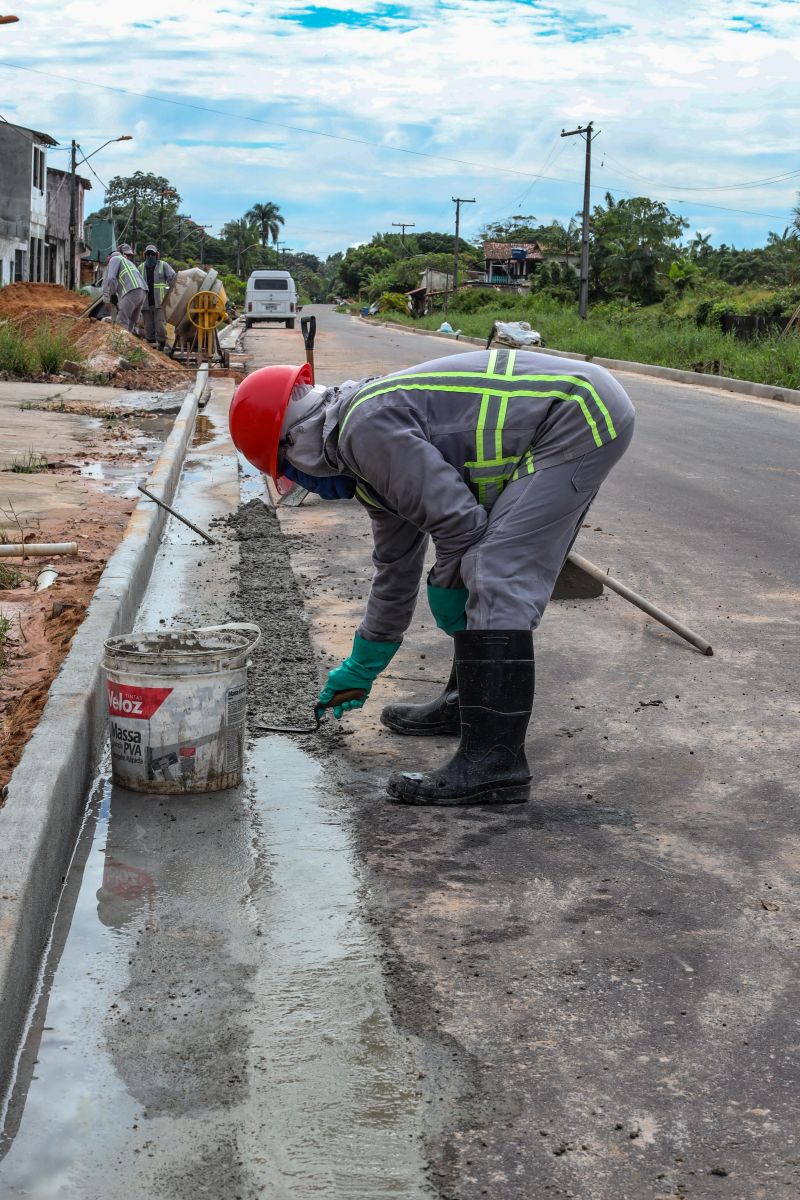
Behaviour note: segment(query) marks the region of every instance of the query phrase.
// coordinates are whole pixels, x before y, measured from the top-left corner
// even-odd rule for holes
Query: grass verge
[[[46,322],[42,322],[30,335],[26,335],[8,321],[0,325],[0,371],[16,377],[28,377],[42,374],[46,376],[59,373],[65,360],[76,358],[75,346],[69,334],[52,327]]]
[[[710,326],[697,326],[693,321],[669,315],[662,310],[636,310],[622,314],[606,315],[600,307],[583,323],[574,311],[559,304],[536,297],[498,295],[490,304],[473,312],[459,312],[456,303],[445,316],[440,313],[417,319],[394,313],[381,314],[380,320],[391,320],[416,329],[437,329],[444,319],[466,335],[487,338],[494,320],[526,320],[541,334],[547,347],[594,357],[603,357],[697,371],[793,389],[800,389],[800,334],[772,335],[745,342]]]

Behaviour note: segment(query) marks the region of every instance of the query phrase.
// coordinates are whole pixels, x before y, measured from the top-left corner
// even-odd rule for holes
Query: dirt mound
[[[93,377],[102,376],[113,386],[138,390],[164,391],[179,387],[190,377],[184,366],[153,348],[118,325],[107,322],[37,307],[17,309],[12,319],[15,326],[27,337],[33,336],[44,324],[56,333],[68,337],[73,346],[69,357],[79,363],[82,374]],[[24,285],[36,287],[53,285]],[[0,290],[1,297],[8,288]]]
[[[54,284],[19,282],[0,288],[0,320],[9,318],[15,321],[20,314],[33,310],[41,313],[63,313],[77,315],[84,311],[90,301],[88,296],[80,296],[59,285]]]

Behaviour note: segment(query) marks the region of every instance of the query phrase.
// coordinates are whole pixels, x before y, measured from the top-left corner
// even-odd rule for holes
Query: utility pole
[[[195,230],[199,231],[200,245],[199,250],[200,266],[204,265],[204,251],[206,236],[205,230],[212,228],[211,224],[198,224],[193,222],[192,225]]]
[[[137,218],[138,196],[138,190],[134,190],[134,195],[132,215],[132,226],[131,243],[134,253],[136,252],[137,232]]]
[[[163,250],[162,249],[164,210],[164,204],[165,196],[173,197],[177,194],[173,188],[169,187],[161,190],[160,197],[160,204],[158,230],[158,235],[159,251]]]
[[[566,137],[578,135],[584,137],[586,145],[584,191],[582,222],[582,238],[580,276],[579,317],[585,321],[588,313],[589,268],[589,228],[591,161],[591,151],[592,141],[600,134],[593,131],[593,122],[589,122],[587,126],[568,131],[562,130],[561,137]]]
[[[76,273],[75,268],[77,233],[77,191],[76,158],[77,143],[73,138],[71,145],[70,201],[69,244],[68,286],[72,291],[76,286]]]
[[[458,285],[458,267],[459,245],[460,213],[460,206],[465,203],[476,203],[475,198],[469,199],[451,197],[452,201],[456,204],[455,231],[454,256],[453,283],[453,292],[455,295]]]
[[[401,244],[405,250],[405,228],[415,228],[415,223],[392,222],[392,227],[401,227]]]

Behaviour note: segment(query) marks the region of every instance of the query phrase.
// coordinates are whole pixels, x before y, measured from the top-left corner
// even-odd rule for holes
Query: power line
[[[290,131],[397,153],[474,168],[495,173],[500,172],[525,178],[540,178],[533,173],[493,164],[482,163],[410,149],[367,139],[338,134],[227,111],[208,106],[157,96],[152,94],[99,83],[93,80],[81,79],[0,60],[0,65],[85,87],[92,87],[109,92],[130,96],[159,103],[222,116],[229,120],[238,119],[262,126]],[[554,182],[566,182],[561,179]]]
[[[790,178],[800,176],[800,168],[770,177],[742,182],[743,183],[709,186],[702,186],[686,185],[675,183],[665,183],[647,177],[627,168],[614,157],[606,153],[604,159],[616,164],[617,170],[622,173],[659,187],[674,188],[681,191],[703,192],[728,191],[738,191],[784,181]]]

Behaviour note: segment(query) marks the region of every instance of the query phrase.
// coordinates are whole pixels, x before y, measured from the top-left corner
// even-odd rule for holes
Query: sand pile
[[[37,312],[41,315],[51,313],[61,313],[77,315],[84,311],[90,301],[88,296],[80,296],[57,284],[17,282],[0,288],[0,320],[11,319],[15,324],[19,315],[33,311]]]

